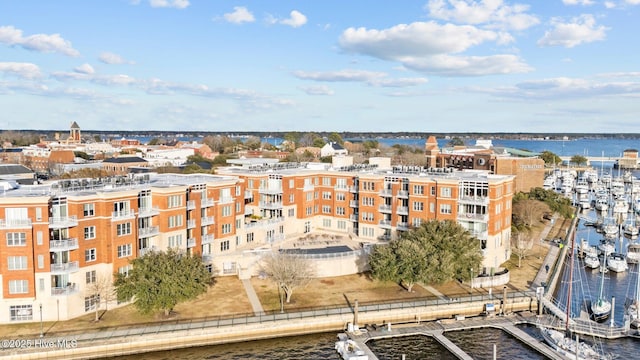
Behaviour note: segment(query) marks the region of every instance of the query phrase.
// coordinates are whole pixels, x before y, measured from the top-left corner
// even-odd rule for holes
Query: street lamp
[[[40,318],[40,329],[41,327],[40,336],[42,339],[43,335],[43,325],[42,308],[42,303],[39,304]]]

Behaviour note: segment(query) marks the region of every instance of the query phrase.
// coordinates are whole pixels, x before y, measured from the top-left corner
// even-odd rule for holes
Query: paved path
[[[536,276],[531,284],[531,288],[534,289],[541,286],[543,282],[547,282],[549,274],[550,274],[556,262],[560,249],[558,246],[552,243],[547,244],[543,244],[542,246],[548,247],[547,254]],[[555,213],[552,219],[546,226],[541,233],[540,240],[541,238],[542,243],[549,233],[553,226],[553,224],[558,220],[558,215]]]
[[[450,299],[434,288],[430,286],[422,284],[421,285],[422,287],[429,292],[436,296],[442,300],[448,300]]]
[[[243,279],[242,282],[254,312],[256,316],[264,315],[264,311],[260,301],[249,279]]]

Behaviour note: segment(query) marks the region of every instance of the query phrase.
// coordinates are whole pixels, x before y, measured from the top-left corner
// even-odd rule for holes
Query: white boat
[[[598,256],[598,250],[595,246],[590,245],[588,240],[583,238],[580,243],[579,246],[579,253],[580,255],[585,257],[592,256],[597,258]]]
[[[557,330],[546,328],[542,328],[541,333],[545,341],[558,353],[569,359],[597,360],[606,358],[599,354],[594,348],[587,344],[579,341],[579,339],[573,339],[567,336],[562,332]]]
[[[615,245],[610,241],[606,239],[602,239],[597,247],[598,251],[602,254],[607,255],[615,251]]]
[[[368,360],[369,358],[364,351],[360,348],[356,342],[348,338],[347,334],[341,333],[338,336],[338,340],[335,344],[335,350],[339,353],[343,360]]]
[[[626,258],[623,254],[617,253],[610,253],[606,258],[606,263],[608,269],[614,272],[623,272],[628,270],[628,266]]]
[[[599,211],[604,212],[608,210],[609,206],[609,202],[607,198],[605,197],[600,197],[600,196],[596,198],[595,203],[595,209]]]
[[[614,214],[614,218],[616,214],[625,214],[628,212],[629,208],[629,204],[625,198],[621,197],[614,200],[614,204],[612,210]]]
[[[597,256],[587,255],[586,255],[584,259],[584,262],[585,266],[591,269],[595,269],[599,267],[600,267],[600,261],[598,257]]]
[[[628,237],[633,239],[638,237],[640,231],[635,223],[636,222],[627,222],[623,227],[623,231],[624,235]]]
[[[596,300],[592,301],[590,309],[593,320],[598,321],[603,321],[609,318],[612,308],[611,304],[607,299],[604,294],[604,282],[605,274],[604,270],[609,265],[607,264],[608,260],[606,255],[604,258],[604,264],[602,264],[601,271],[598,296]]]
[[[629,243],[627,247],[626,259],[628,263],[640,263],[640,244],[636,242],[632,242],[634,243]]]
[[[635,285],[635,293],[633,298],[627,300],[626,304],[626,313],[629,317],[630,325],[636,328],[640,328],[640,272],[636,272]]]

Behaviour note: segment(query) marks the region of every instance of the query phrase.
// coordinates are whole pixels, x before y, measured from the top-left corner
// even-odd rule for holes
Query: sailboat
[[[603,321],[610,317],[611,309],[612,307],[610,302],[604,297],[604,284],[605,270],[607,267],[607,256],[603,256],[603,264],[601,268],[600,282],[599,287],[598,298],[594,301],[591,302],[591,313],[592,318],[596,321]]]
[[[569,285],[567,293],[566,317],[565,332],[545,327],[540,327],[540,331],[544,341],[554,349],[558,353],[570,359],[577,359],[588,360],[605,359],[606,357],[602,356],[589,344],[579,341],[578,337],[574,338],[570,335],[570,331],[569,327],[571,314],[571,302],[572,298],[571,283],[573,280],[574,260],[575,254],[575,232],[574,230],[570,256],[570,260]]]
[[[640,266],[636,264],[636,282],[635,295],[633,299],[627,299],[626,313],[629,317],[630,325],[636,328],[640,328]]]

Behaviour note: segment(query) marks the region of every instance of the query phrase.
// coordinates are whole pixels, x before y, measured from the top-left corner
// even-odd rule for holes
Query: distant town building
[[[333,156],[340,155],[348,155],[348,151],[343,147],[339,144],[335,142],[329,142],[322,147],[320,151],[320,156],[323,157]]]

